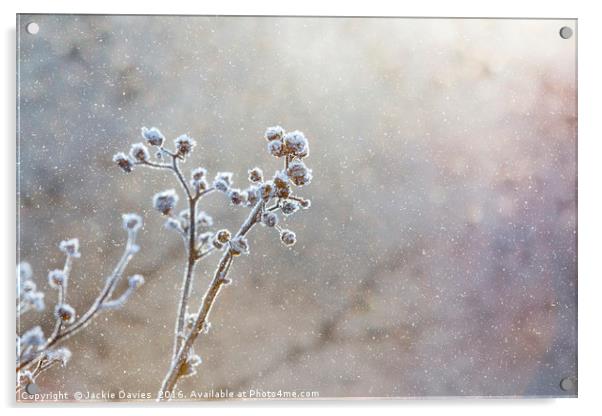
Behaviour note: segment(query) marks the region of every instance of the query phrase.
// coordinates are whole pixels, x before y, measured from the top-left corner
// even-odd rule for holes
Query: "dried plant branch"
[[[124,304],[133,291],[144,283],[143,277],[139,275],[131,276],[128,281],[128,288],[118,299],[112,299],[113,293],[133,255],[138,252],[139,248],[136,244],[136,236],[142,225],[142,218],[135,214],[124,214],[123,219],[123,227],[128,232],[128,237],[124,251],[114,270],[108,277],[103,288],[88,310],[76,320],[76,312],[67,302],[67,290],[73,259],[80,257],[79,248],[79,241],[75,239],[64,241],[59,246],[66,256],[65,264],[62,270],[57,269],[50,272],[48,277],[50,286],[57,289],[58,293],[57,304],[54,311],[56,319],[53,331],[49,337],[45,338],[41,328],[37,326],[31,329],[18,338],[17,371],[20,375],[18,379],[17,389],[21,388],[22,382],[33,382],[38,375],[57,363],[66,364],[71,354],[67,348],[56,348],[57,344],[61,343],[77,333],[87,326],[99,312],[105,309],[113,309]],[[31,267],[26,263],[21,263],[18,268],[21,291],[18,309],[24,301],[31,303],[30,298],[38,299],[41,297],[30,295],[37,293],[32,278]],[[35,307],[40,310],[44,309],[44,304],[39,304]]]
[[[176,217],[173,212],[179,198],[175,190],[167,190],[156,194],[153,199],[154,208],[167,217],[166,227],[176,231],[185,239],[187,255],[177,311],[173,348],[169,369],[158,396],[159,400],[169,400],[180,377],[194,375],[201,360],[193,351],[193,345],[198,336],[209,329],[208,316],[222,286],[230,282],[228,276],[234,257],[249,253],[249,246],[245,236],[255,224],[259,223],[277,230],[284,245],[291,246],[296,243],[296,235],[291,231],[277,227],[278,219],[276,211],[280,210],[284,216],[289,216],[300,208],[309,208],[310,201],[293,195],[291,186],[301,186],[311,183],[312,173],[301,160],[309,155],[308,141],[301,132],[295,131],[287,134],[280,126],[267,129],[265,136],[268,142],[268,150],[273,156],[284,159],[284,169],[276,172],[272,180],[265,180],[261,169],[255,168],[249,171],[250,187],[243,191],[232,187],[232,173],[218,172],[210,188],[206,180],[206,168],[193,168],[189,184],[184,178],[179,166],[180,161],[185,162],[197,142],[185,134],[175,139],[175,152],[164,147],[165,137],[157,128],[142,128],[142,134],[148,145],[157,147],[156,160],[152,160],[148,148],[142,143],[133,144],[128,155],[121,153],[116,154],[113,159],[122,170],[129,174],[137,165],[173,171],[187,197],[187,208]],[[212,224],[211,217],[197,208],[200,198],[213,191],[219,191],[227,195],[231,205],[251,207],[248,217],[234,236],[226,229],[198,234],[199,227],[209,228]],[[223,250],[224,252],[196,315],[188,313],[196,263],[216,250]],[[273,206],[266,208],[271,200],[277,200]],[[168,163],[157,161],[169,157]]]

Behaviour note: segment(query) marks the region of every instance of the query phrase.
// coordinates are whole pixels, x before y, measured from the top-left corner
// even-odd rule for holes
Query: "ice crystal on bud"
[[[166,138],[164,136],[157,128],[153,127],[149,129],[143,126],[141,130],[142,135],[145,139],[149,145],[156,146],[161,146]]]
[[[264,136],[268,141],[281,140],[285,132],[283,128],[280,126],[275,126],[267,128]]]
[[[40,326],[36,326],[26,331],[21,337],[20,339],[22,346],[34,346],[32,347],[40,346],[44,344],[46,340],[43,331]]]
[[[256,167],[248,171],[249,175],[249,181],[255,183],[264,181],[263,180],[263,172],[260,168]]]
[[[66,324],[70,324],[74,322],[75,318],[75,312],[74,308],[67,304],[60,304],[55,307],[55,316]]]
[[[133,160],[124,153],[123,152],[119,152],[113,156],[113,162],[115,162],[124,172],[128,173],[132,172],[133,168],[134,168],[134,164]]]
[[[299,209],[299,205],[295,202],[293,201],[287,200],[282,202],[281,206],[281,210],[284,215],[290,215],[297,211]]]
[[[145,280],[143,276],[139,274],[135,274],[137,275],[130,276],[128,280],[128,286],[133,289],[137,289],[145,283]]]
[[[169,215],[175,207],[177,203],[179,198],[177,194],[174,189],[170,189],[158,193],[153,196],[153,207],[160,212],[165,215]]]
[[[297,186],[301,186],[306,185],[310,183],[312,179],[312,171],[306,167],[306,166],[301,160],[295,160],[291,162],[287,170],[287,173],[291,181]]]
[[[283,244],[290,246],[294,245],[296,242],[296,234],[293,232],[289,230],[282,230],[280,234],[280,238]]]
[[[136,143],[131,146],[131,148],[129,154],[131,158],[132,159],[138,162],[145,162],[149,161],[150,157],[150,153],[146,147],[143,143]]]
[[[60,242],[59,246],[60,250],[66,254],[67,256],[75,258],[79,258],[81,254],[79,252],[79,241],[76,237],[72,239],[66,240]]]
[[[261,217],[261,221],[262,225],[269,227],[275,227],[278,223],[278,217],[276,213],[272,212],[264,212]]]
[[[67,277],[63,270],[57,269],[50,271],[48,275],[48,281],[50,286],[54,288],[57,288],[64,285],[66,283]]]
[[[247,239],[243,236],[237,236],[230,241],[230,249],[232,254],[236,256],[243,254],[248,254],[249,252],[249,247]]]
[[[297,157],[305,157],[308,155],[309,151],[308,141],[302,132],[298,131],[294,131],[288,133],[284,136],[283,141],[285,148],[285,153],[290,154]]]
[[[269,153],[276,157],[280,157],[284,155],[284,148],[282,142],[279,140],[275,140],[268,142],[267,147]]]
[[[143,224],[141,216],[137,214],[133,213],[122,214],[123,227],[126,231],[130,231],[135,232],[139,231]]]
[[[178,154],[184,156],[190,153],[196,144],[196,141],[190,137],[188,135],[184,134],[175,139],[174,144],[175,142],[176,149]]]

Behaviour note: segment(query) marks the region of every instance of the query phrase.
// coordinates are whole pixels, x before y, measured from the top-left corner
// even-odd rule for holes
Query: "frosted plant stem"
[[[120,279],[127,265],[135,253],[134,247],[135,243],[135,234],[131,232],[128,236],[128,240],[123,254],[112,273],[107,279],[103,289],[90,308],[74,323],[70,326],[62,330],[62,325],[60,325],[57,331],[55,326],[55,332],[40,349],[36,351],[34,356],[20,362],[16,369],[17,372],[27,367],[43,358],[45,352],[58,343],[67,339],[87,326],[93,318],[101,309],[104,302],[109,299],[116,285]]]
[[[158,401],[168,401],[179,379],[182,375],[182,369],[187,359],[191,349],[198,336],[202,331],[207,322],[211,310],[223,284],[228,281],[226,278],[233,258],[231,250],[226,250],[223,255],[214,274],[213,278],[204,296],[192,329],[189,334],[185,337],[184,341],[173,360],[159,392]],[[261,199],[255,206],[237,233],[235,237],[245,236],[258,221],[265,204]]]

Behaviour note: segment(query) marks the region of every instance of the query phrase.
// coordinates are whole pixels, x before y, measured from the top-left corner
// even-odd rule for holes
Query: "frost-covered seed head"
[[[273,182],[276,188],[285,188],[287,187],[289,183],[289,179],[287,174],[283,171],[277,171],[273,179]]]
[[[26,280],[22,282],[20,288],[23,293],[32,292],[36,290],[37,286],[32,280]]]
[[[74,308],[67,304],[60,304],[55,307],[55,317],[60,320],[67,324],[73,323],[75,319],[75,312]]]
[[[196,167],[198,168],[193,169],[191,175],[192,180],[195,181],[195,180],[198,181],[206,177],[207,171],[205,168],[201,167]]]
[[[282,230],[280,234],[280,238],[283,244],[290,246],[294,245],[296,242],[296,235],[294,232],[284,229],[286,230]]]
[[[300,204],[303,209],[307,209],[311,207],[311,200],[307,199],[305,199],[301,201]]]
[[[276,157],[280,157],[284,156],[284,148],[282,142],[279,140],[275,140],[268,142],[267,147],[269,153]]]
[[[198,242],[202,245],[207,245],[213,239],[214,233],[210,232],[204,232],[206,233],[201,233],[198,237]]]
[[[133,168],[134,168],[134,164],[133,160],[124,153],[123,152],[119,152],[113,156],[113,162],[115,162],[124,172],[128,173],[132,172]]]
[[[267,128],[264,136],[268,141],[281,140],[284,135],[285,131],[284,130],[281,126],[272,126],[274,127],[269,127]]]
[[[153,200],[153,207],[164,215],[169,215],[176,205],[178,201],[179,197],[174,189],[170,189],[158,193],[154,195]]]
[[[130,276],[128,280],[128,286],[133,289],[136,289],[142,286],[145,282],[145,280],[143,276],[139,274],[135,274],[137,275]]]
[[[34,384],[35,380],[33,375],[31,371],[27,370],[20,370],[18,374],[18,381],[19,385],[25,385]]]
[[[25,346],[38,346],[43,345],[46,341],[43,331],[40,326],[35,326],[24,333],[21,337],[21,343]]]
[[[129,154],[131,159],[132,159],[138,162],[146,162],[150,160],[150,154],[148,150],[144,144],[142,143],[136,143],[131,146],[131,148]]]
[[[224,193],[228,192],[229,188],[227,182],[222,179],[215,179],[213,183],[213,187],[217,190]]]
[[[79,258],[81,254],[80,255],[79,248],[79,241],[76,237],[72,239],[66,240],[60,242],[59,246],[60,250],[66,254],[68,256],[74,258]]]
[[[24,295],[24,301],[31,305],[36,311],[41,311],[45,309],[44,294],[43,292],[38,292],[32,291],[30,292],[26,292]]]
[[[263,172],[260,168],[256,167],[248,171],[249,175],[249,181],[255,183],[262,182],[263,180]]]
[[[285,153],[293,155],[299,157],[304,157],[308,155],[308,142],[306,138],[302,132],[298,131],[294,131],[288,133],[284,136],[283,141],[285,148]]]
[[[62,366],[65,366],[70,359],[72,355],[71,351],[68,348],[62,347],[54,350],[51,350],[46,353],[46,356],[49,361],[56,361],[60,362]]]
[[[228,230],[224,229],[221,229],[223,230],[219,230],[216,234],[215,237],[220,243],[224,244],[231,240],[231,234]]]
[[[246,192],[247,196],[247,204],[250,206],[255,206],[258,200],[258,189],[260,189],[256,186],[252,186],[252,187],[247,188]]]
[[[196,224],[201,227],[211,227],[213,224],[213,218],[208,214],[204,211],[201,211],[197,213],[197,215]]]
[[[184,134],[175,139],[174,143],[176,147],[177,153],[184,156],[190,153],[196,144],[196,141],[190,137],[188,135]]]
[[[264,212],[261,217],[261,223],[266,226],[269,227],[275,227],[278,223],[278,217],[276,213],[272,212]]]
[[[237,256],[243,254],[248,254],[249,252],[249,247],[247,239],[243,236],[239,236],[234,238],[230,241],[230,248],[232,255]]]
[[[20,281],[24,281],[32,278],[33,277],[33,273],[31,265],[27,262],[20,262],[17,266],[17,276],[19,277]]]
[[[219,250],[221,250],[224,246],[224,244],[219,241],[216,237],[218,236],[214,235],[212,241],[212,243],[213,247]]]
[[[270,198],[274,196],[275,188],[273,182],[269,181],[260,185],[259,192],[260,197],[265,201],[267,202]]]
[[[312,174],[311,170],[307,168],[303,162],[299,160],[295,160],[290,163],[288,168],[287,173],[291,181],[297,186],[301,186],[306,185],[310,183],[312,178]]]
[[[228,192],[228,197],[232,205],[241,205],[244,201],[244,197],[241,192],[240,189],[230,189]]]
[[[171,217],[169,217],[164,224],[165,228],[168,229],[179,231],[183,231],[182,225],[178,219]]]
[[[216,175],[215,179],[224,181],[229,188],[232,185],[233,181],[233,173],[231,172],[218,172]]]
[[[153,127],[149,129],[145,127],[142,127],[141,132],[143,137],[149,145],[156,146],[161,146],[166,138],[164,136],[157,128]]]
[[[48,281],[50,286],[54,288],[57,288],[64,285],[66,283],[67,277],[63,270],[57,269],[50,271],[48,275]]]
[[[128,231],[136,232],[140,230],[143,225],[142,217],[140,215],[133,213],[122,214],[123,228]]]
[[[299,209],[299,205],[295,202],[293,201],[287,200],[283,202],[281,206],[281,210],[284,215],[290,215],[297,211]]]
[[[191,182],[192,185],[196,192],[200,192],[204,191],[208,189],[208,184],[206,180],[207,179],[201,179],[197,180],[193,179]]]

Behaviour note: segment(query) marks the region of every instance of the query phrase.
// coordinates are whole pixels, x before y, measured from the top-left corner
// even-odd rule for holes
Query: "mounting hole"
[[[563,391],[570,392],[575,392],[577,389],[577,379],[574,377],[564,377],[560,382],[560,387]]]
[[[31,384],[27,384],[25,388],[26,392],[30,395],[32,395],[36,394],[40,392],[39,387],[34,383],[29,383]]]
[[[560,37],[564,39],[568,39],[572,37],[573,33],[573,29],[567,26],[565,26],[561,28],[559,32]]]
[[[28,34],[34,35],[38,33],[40,29],[39,25],[35,22],[31,22],[27,24],[25,28]]]

